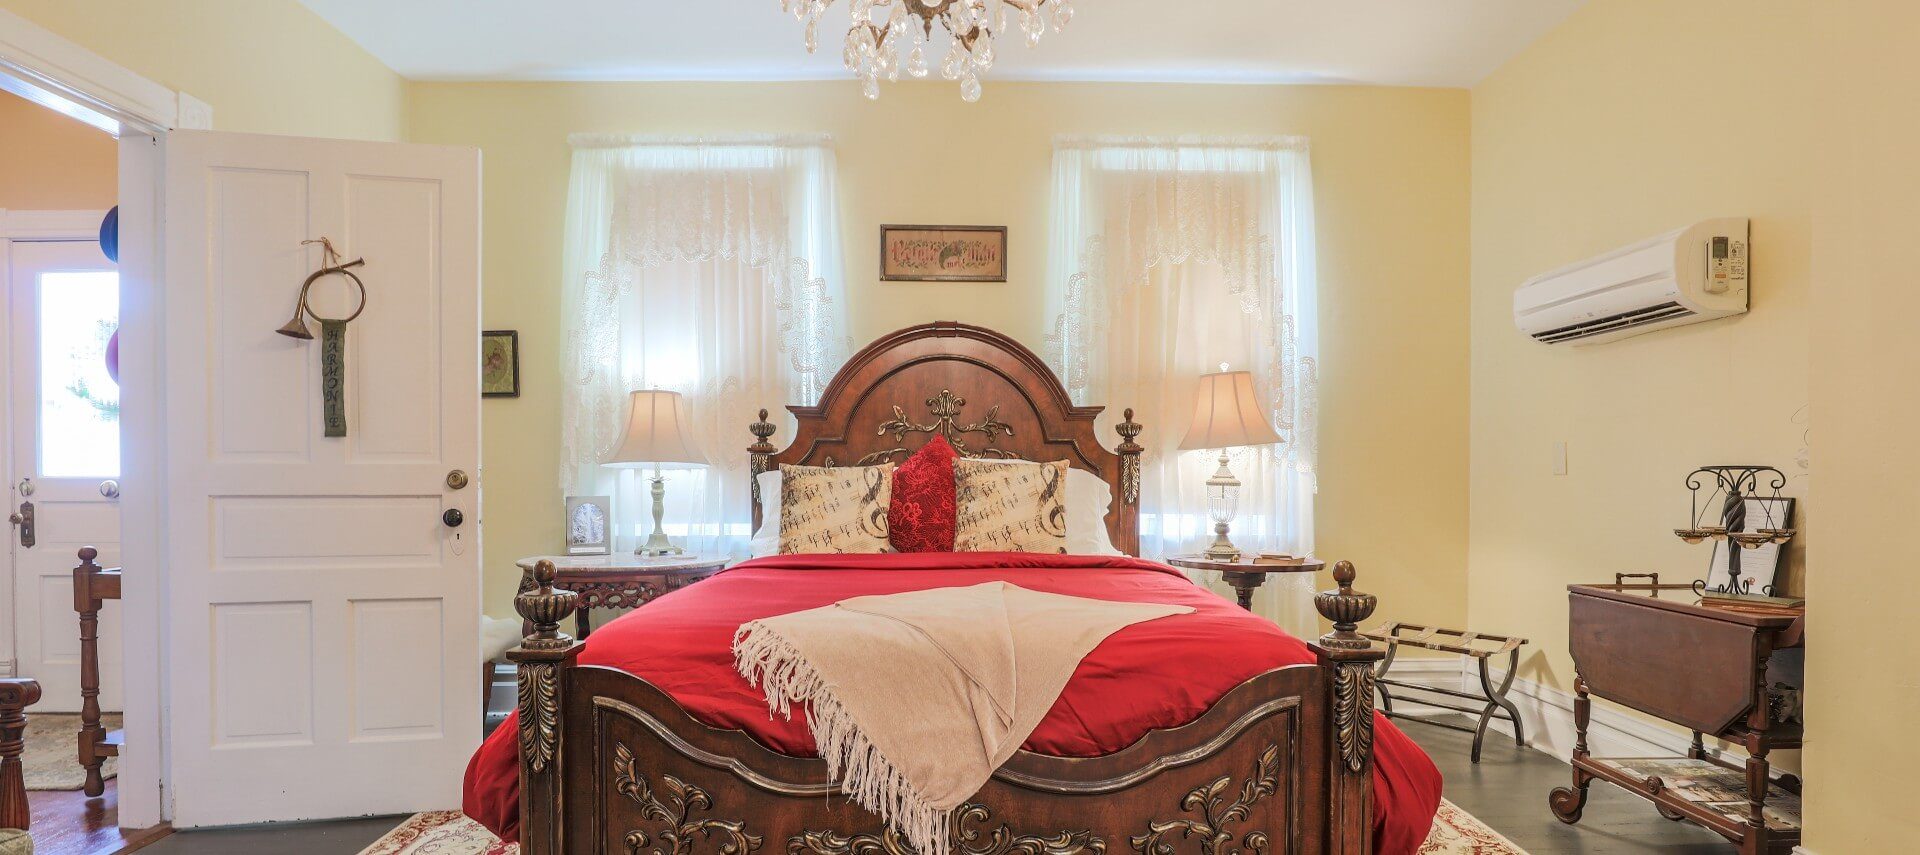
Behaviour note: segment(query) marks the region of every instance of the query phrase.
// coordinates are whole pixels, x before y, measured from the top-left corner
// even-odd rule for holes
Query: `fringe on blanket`
[[[790,719],[793,704],[805,704],[809,729],[833,779],[838,780],[841,792],[874,814],[908,841],[920,855],[949,855],[951,811],[932,806],[916,792],[898,769],[871,743],[815,670],[787,639],[754,620],[739,627],[732,644],[736,668],[751,684],[764,690],[771,713]]]

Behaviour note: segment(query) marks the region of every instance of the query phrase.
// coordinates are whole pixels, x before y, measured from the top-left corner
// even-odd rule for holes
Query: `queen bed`
[[[473,757],[465,785],[465,812],[534,855],[649,853],[670,855],[911,855],[912,849],[871,814],[837,795],[802,717],[772,718],[765,697],[736,672],[729,643],[742,623],[862,596],[1004,581],[1032,590],[1092,598],[1191,606],[1194,612],[1122,628],[1086,656],[1037,730],[953,818],[952,847],[968,855],[1102,855],[1110,849],[1152,855],[1254,853],[1413,853],[1426,835],[1439,801],[1440,775],[1420,749],[1373,712],[1372,665],[1383,655],[1352,631],[1374,607],[1371,596],[1352,592],[1352,565],[1339,566],[1340,590],[1320,595],[1316,604],[1336,629],[1315,643],[1302,642],[1156,563],[1124,556],[933,552],[871,555],[778,555],[750,560],[608,623],[583,645],[557,632],[574,598],[551,587],[551,567],[535,569],[543,584],[515,601],[536,629],[513,653],[520,680],[518,711]],[[1074,407],[1054,375],[1027,349],[992,330],[940,322],[889,334],[851,358],[813,407],[793,407],[798,434],[780,451],[765,416],[752,426],[751,469],[755,475],[782,465],[861,465],[902,459],[936,435],[966,455],[1068,461],[1105,481],[1113,494],[1105,532],[1119,552],[1138,552],[1140,426],[1127,413],[1116,452],[1099,443],[1093,425],[1101,407]]]

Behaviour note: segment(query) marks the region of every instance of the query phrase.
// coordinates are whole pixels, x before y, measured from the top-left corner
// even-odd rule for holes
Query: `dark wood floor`
[[[1732,848],[1704,829],[1659,818],[1647,803],[1602,783],[1595,783],[1582,823],[1568,827],[1554,819],[1546,808],[1546,792],[1571,780],[1567,764],[1535,750],[1519,748],[1489,733],[1480,765],[1469,762],[1470,735],[1412,722],[1399,723],[1432,756],[1446,779],[1445,796],[1535,855],[1600,855],[1604,853],[1661,853],[1665,855],[1726,855]],[[173,833],[141,849],[141,855],[255,855],[270,852],[280,855],[354,855],[399,822],[399,816],[367,819]],[[42,829],[39,804],[51,804],[53,794],[36,794],[36,826]],[[43,849],[39,851],[94,852],[99,850]],[[95,810],[111,810],[111,800]],[[70,806],[84,810],[83,800]]]
[[[165,827],[137,831],[118,828],[116,781],[109,779],[102,797],[89,798],[79,791],[37,791],[29,793],[32,834],[37,855],[109,855],[138,847],[166,834]]]
[[[1516,747],[1510,737],[1489,732],[1483,747],[1481,764],[1470,763],[1471,734],[1399,719],[1396,723],[1429,753],[1445,778],[1444,796],[1534,855],[1597,855],[1601,853],[1661,853],[1665,855],[1727,855],[1735,850],[1720,837],[1698,826],[1661,819],[1649,803],[1603,782],[1595,782],[1581,822],[1570,827],[1556,820],[1547,808],[1547,792],[1571,782],[1571,766],[1535,749]]]

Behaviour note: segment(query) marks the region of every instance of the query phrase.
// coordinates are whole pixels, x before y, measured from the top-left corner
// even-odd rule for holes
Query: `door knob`
[[[120,485],[114,480],[109,479],[101,482],[99,486],[99,491],[102,496],[109,499],[117,499],[120,495]]]
[[[449,527],[458,527],[464,522],[464,514],[458,508],[449,508],[443,512],[442,519],[443,523]]]
[[[19,483],[17,487],[17,491],[21,497],[29,497],[33,495],[35,491],[35,486],[30,478],[23,478]]]

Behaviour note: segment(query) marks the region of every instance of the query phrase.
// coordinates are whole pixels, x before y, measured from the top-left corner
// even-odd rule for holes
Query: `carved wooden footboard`
[[[1371,847],[1372,663],[1383,655],[1353,631],[1374,609],[1374,597],[1352,591],[1353,566],[1343,561],[1334,570],[1341,589],[1318,595],[1316,605],[1336,626],[1313,647],[1319,662],[1268,671],[1234,689],[1198,719],[1183,727],[1153,732],[1122,752],[1096,758],[1062,758],[1019,752],[954,817],[952,847],[962,855],[1204,855],[1306,853],[1365,855]],[[912,855],[910,847],[831,786],[823,760],[771,753],[741,731],[711,728],[692,719],[670,696],[639,678],[612,669],[574,665],[580,646],[557,629],[575,605],[572,593],[552,588],[552,566],[543,561],[534,571],[541,588],[519,595],[515,606],[536,628],[508,657],[518,663],[522,852],[531,855]]]

